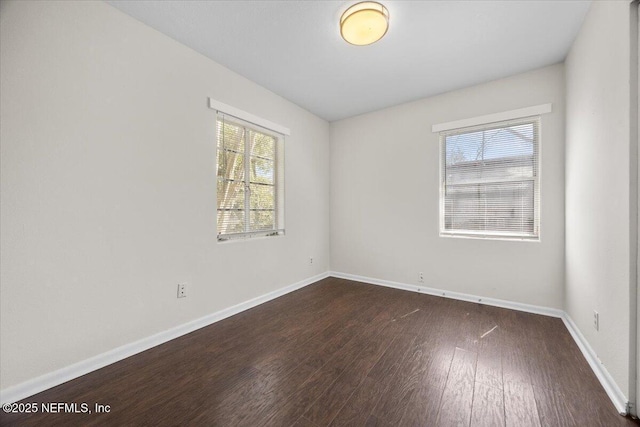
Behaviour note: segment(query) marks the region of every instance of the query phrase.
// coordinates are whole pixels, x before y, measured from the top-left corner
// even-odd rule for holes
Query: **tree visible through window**
[[[503,237],[539,238],[539,179],[538,168],[539,146],[539,118],[497,123],[471,128],[454,130],[441,133],[441,234]]]
[[[242,237],[258,235],[277,235],[283,232],[281,211],[282,195],[282,171],[279,167],[282,136],[239,120],[219,115],[217,123],[217,221],[218,240],[224,240],[234,237]]]

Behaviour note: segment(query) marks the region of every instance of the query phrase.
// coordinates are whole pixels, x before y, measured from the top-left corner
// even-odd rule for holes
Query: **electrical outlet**
[[[598,312],[594,310],[593,318],[593,322],[595,330],[598,331],[599,331],[599,314]]]
[[[313,264],[314,260],[313,257],[309,257],[309,264]]]
[[[178,284],[177,298],[185,298],[187,295],[186,288],[187,284],[185,283],[182,283]]]
[[[418,282],[420,283],[424,283],[424,276],[423,272],[419,272],[418,275]]]

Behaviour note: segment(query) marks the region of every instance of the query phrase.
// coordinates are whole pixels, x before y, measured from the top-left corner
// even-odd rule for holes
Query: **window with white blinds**
[[[538,116],[524,119],[513,120],[466,128],[440,132],[441,194],[440,199],[441,219],[441,234],[481,237],[539,239],[539,162],[540,120]]]
[[[219,113],[217,119],[217,224],[218,240],[259,236],[272,236],[284,234],[283,135],[233,117]]]

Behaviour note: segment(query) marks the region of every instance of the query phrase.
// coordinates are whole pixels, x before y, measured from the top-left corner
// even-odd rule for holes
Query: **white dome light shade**
[[[381,39],[386,33],[388,29],[389,17],[388,10],[382,4],[375,2],[361,2],[352,6],[345,11],[340,20],[340,32],[345,41],[351,44],[361,46],[371,44]]]

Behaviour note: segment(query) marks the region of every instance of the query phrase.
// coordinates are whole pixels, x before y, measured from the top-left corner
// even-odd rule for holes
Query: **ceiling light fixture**
[[[340,33],[344,40],[351,44],[361,46],[371,44],[381,39],[387,33],[389,22],[389,13],[386,7],[379,3],[366,1],[355,4],[347,9],[340,18]]]

